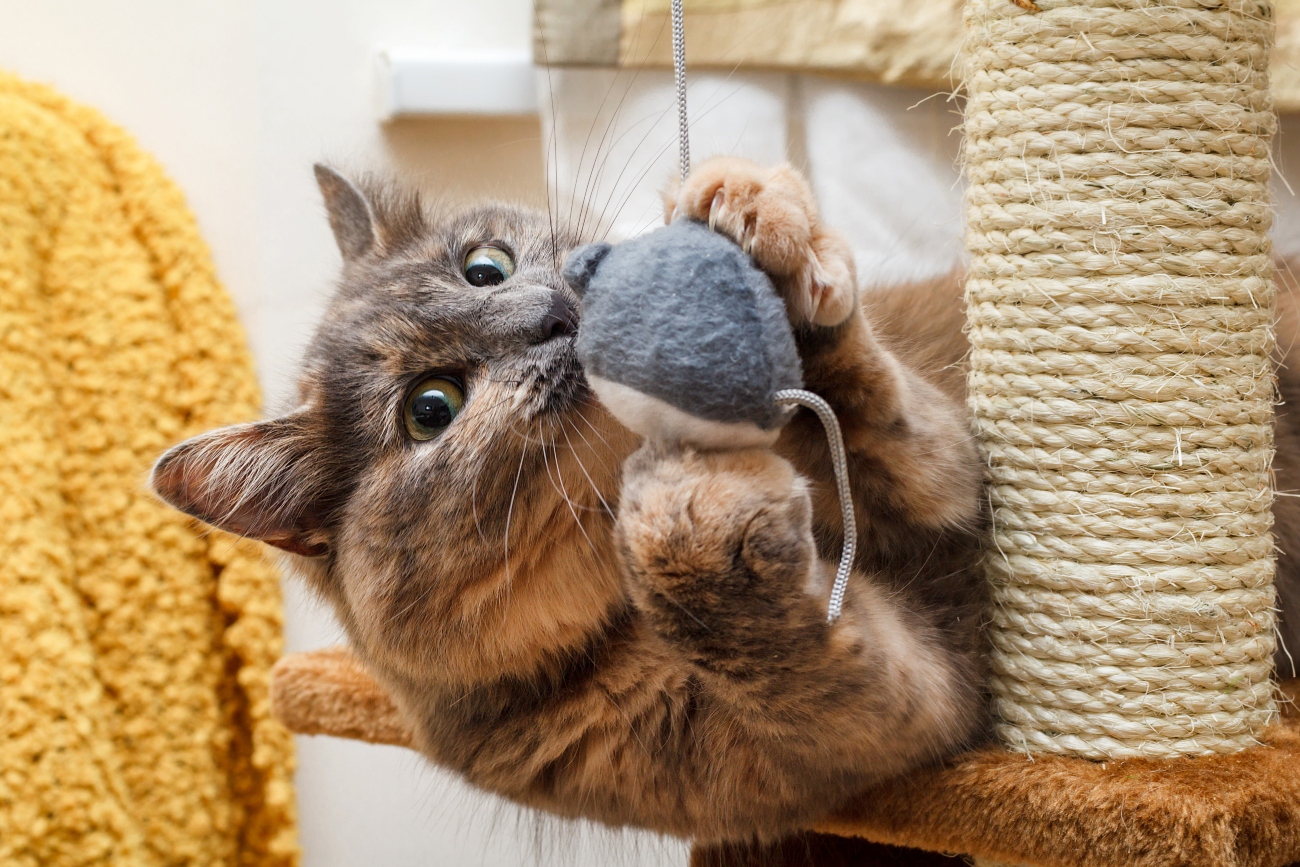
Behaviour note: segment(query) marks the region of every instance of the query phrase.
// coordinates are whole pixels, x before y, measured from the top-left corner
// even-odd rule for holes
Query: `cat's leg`
[[[895,553],[911,536],[974,526],[979,516],[980,469],[963,408],[916,371],[910,369],[878,342],[859,302],[851,249],[841,237],[821,223],[811,190],[793,166],[763,167],[744,159],[725,157],[705,161],[682,183],[665,195],[666,219],[685,217],[704,221],[745,245],[785,298],[802,357],[806,385],[831,403],[842,425],[861,525],[863,554],[883,546]],[[825,439],[811,413],[801,413],[788,427],[777,449],[816,481],[819,536],[833,535],[838,516]]]
[[[968,738],[979,717],[977,692],[934,639],[932,629],[873,582],[862,582],[835,625],[826,620],[827,590],[833,567],[818,558],[813,540],[806,482],[787,461],[765,449],[707,452],[663,450],[645,446],[627,460],[616,534],[628,572],[633,601],[651,629],[694,669],[701,688],[694,702],[698,716],[666,756],[692,757],[666,776],[685,788],[682,801],[704,805],[698,823],[733,838],[761,831],[765,837],[814,819],[872,782],[945,754]]]

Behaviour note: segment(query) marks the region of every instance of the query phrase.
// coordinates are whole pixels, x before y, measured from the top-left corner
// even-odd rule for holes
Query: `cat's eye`
[[[455,419],[464,405],[464,391],[456,381],[443,377],[430,377],[421,381],[410,393],[406,400],[404,410],[404,425],[409,436],[416,441],[428,441],[440,435]]]
[[[489,245],[475,247],[466,255],[464,265],[464,276],[470,284],[476,286],[495,286],[505,281],[514,273],[515,263],[511,255],[500,247]]]

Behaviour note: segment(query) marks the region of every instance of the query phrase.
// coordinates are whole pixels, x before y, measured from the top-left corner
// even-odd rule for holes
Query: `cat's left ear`
[[[325,452],[306,417],[307,409],[286,416],[257,423],[226,427],[186,440],[166,452],[155,464],[149,481],[154,491],[170,505],[213,526],[244,537],[253,538],[302,556],[320,556],[329,549],[322,521],[330,497],[329,484],[339,476],[323,465]]]
[[[373,210],[364,192],[348,179],[328,166],[316,164],[313,169],[326,206],[329,222],[337,244],[345,262],[361,258],[373,249],[378,243],[378,224]]]

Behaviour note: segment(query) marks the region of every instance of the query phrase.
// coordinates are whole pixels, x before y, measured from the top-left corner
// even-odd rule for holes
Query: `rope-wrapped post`
[[[1231,752],[1247,747],[1276,715],[1270,666],[1275,644],[1271,512],[1273,297],[1270,254],[1269,145],[1275,122],[1268,92],[1267,59],[1274,21],[1268,0],[967,0],[965,136],[968,201],[970,396],[988,472],[993,527],[985,558],[992,589],[992,689],[1000,735],[1010,748],[1090,758],[1165,757]]]

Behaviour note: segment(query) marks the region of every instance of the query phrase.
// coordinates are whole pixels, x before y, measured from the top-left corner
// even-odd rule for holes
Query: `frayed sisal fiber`
[[[993,529],[985,558],[992,588],[993,693],[1001,738],[1012,748],[1097,759],[1226,753],[1246,748],[1276,715],[1270,662],[1275,646],[1271,503],[1273,298],[1270,259],[1269,144],[1275,121],[1268,92],[1267,60],[1273,25],[1271,4],[1260,0],[1036,0],[1036,12],[1009,0],[968,0],[965,111],[972,407],[987,464]]]
[[[202,530],[152,498],[145,485],[150,462],[169,444],[215,425],[253,418],[260,405],[245,340],[181,193],[130,137],[96,113],[43,88],[0,73],[0,865],[292,865],[298,863],[290,735],[269,716],[269,670],[281,649],[281,604],[276,573],[256,545]]]

